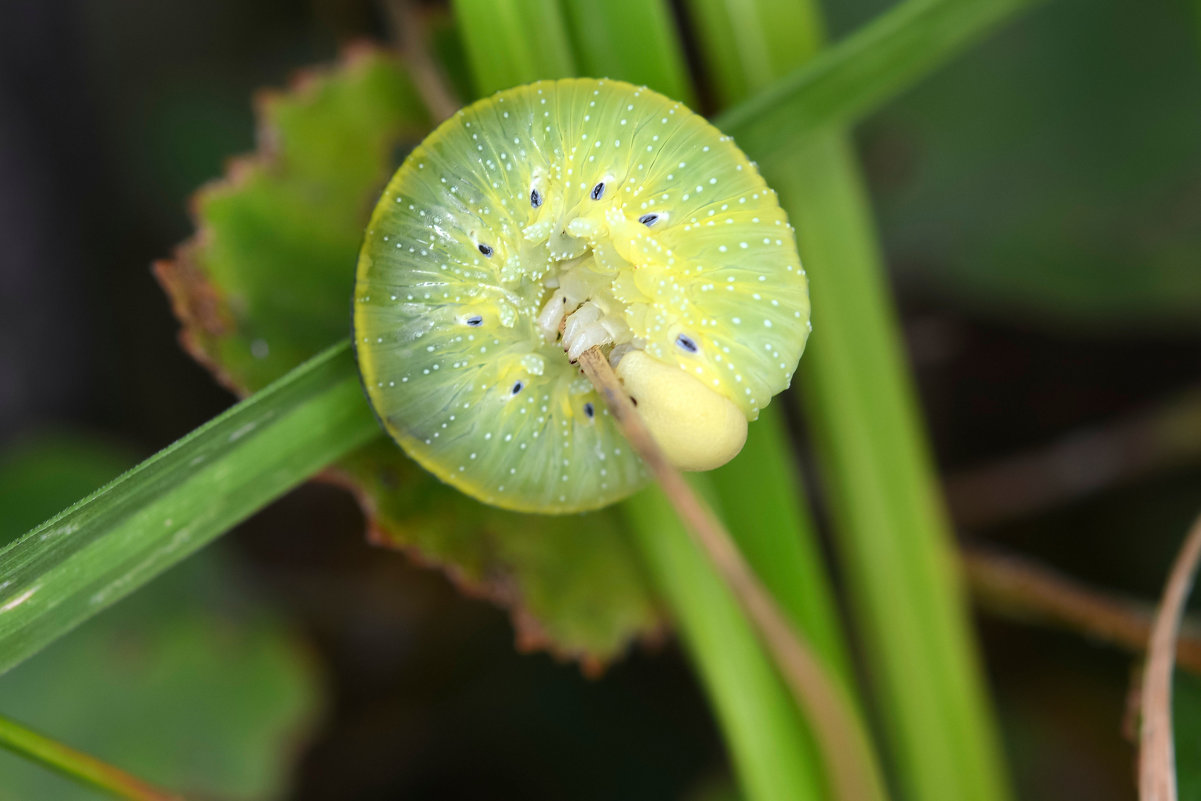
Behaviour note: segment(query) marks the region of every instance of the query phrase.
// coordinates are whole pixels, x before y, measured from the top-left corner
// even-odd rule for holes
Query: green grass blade
[[[1040,0],[905,0],[835,45],[722,114],[714,121],[722,130],[733,136],[742,148],[763,164],[794,149],[799,138],[830,126],[853,122],[951,59],[1009,18]]]
[[[801,801],[827,798],[816,747],[793,702],[736,601],[678,519],[672,506],[656,487],[639,494],[623,505],[634,538],[657,586],[669,604],[686,649],[694,661],[728,745],[745,798],[749,801]],[[693,477],[692,485],[701,490],[705,485],[704,477]]]
[[[794,180],[810,194],[787,206],[797,229],[814,233],[801,248],[813,279],[814,337],[801,371],[804,404],[813,431],[838,534],[836,539],[876,692],[879,715],[905,796],[917,799],[1005,799],[1009,795],[963,595],[954,564],[952,538],[944,513],[902,347],[902,341],[872,229],[871,211],[848,144],[830,134],[811,143]]]
[[[714,496],[721,505],[727,525],[747,561],[836,679],[853,695],[853,676],[828,574],[829,569],[822,556],[799,471],[789,447],[790,438],[778,401],[761,412],[759,419],[749,426],[747,441],[738,458],[711,474]]]
[[[113,766],[24,727],[0,716],[0,747],[44,766],[83,785],[97,789],[107,795],[132,801],[171,801],[179,798]]]
[[[690,0],[685,5],[701,41],[710,80],[723,104],[746,99],[808,60],[819,50],[822,36],[815,9],[811,4],[794,0],[765,0],[732,3],[725,0]]]
[[[726,511],[726,523],[749,563],[827,665],[849,683],[849,664],[810,515],[804,501],[799,474],[787,447],[788,437],[779,406],[766,408],[749,430],[747,443],[739,457],[711,475],[714,495]],[[615,40],[610,47],[595,49],[586,60],[598,74],[653,86],[668,86],[687,71],[676,27],[660,29],[664,40],[655,47],[657,59],[671,63],[659,81],[652,81],[641,49],[653,44],[643,41],[637,49]],[[569,7],[588,6],[588,14],[569,14],[575,39],[589,41],[593,31],[645,27],[670,18],[666,2],[618,2],[595,4],[579,0],[566,0]],[[768,19],[788,19],[799,6],[791,0],[774,1],[773,8],[765,9]],[[732,13],[759,13],[752,3],[737,4]],[[778,59],[797,43],[783,41],[773,59]],[[709,50],[704,54],[720,63],[722,54]],[[668,90],[668,95],[687,102],[688,97]]]
[[[693,659],[719,719],[747,798],[757,801],[821,799],[825,789],[814,744],[788,692],[738,606],[660,493],[653,489],[623,504],[622,511],[656,585],[677,618],[684,643]],[[594,52],[594,68],[612,77],[650,82],[645,75],[635,78],[619,52]],[[646,0],[645,6],[660,6],[657,11],[642,11],[652,17],[667,16],[667,6],[659,0]],[[663,51],[679,55],[679,44],[663,44]],[[612,16],[603,25],[618,29],[622,21]],[[520,76],[521,83],[543,76],[533,72]],[[526,39],[514,44],[517,49],[533,46],[534,41]],[[596,9],[604,17],[618,9]],[[581,16],[572,16],[575,25],[583,24]],[[674,28],[663,33],[675,37]],[[577,37],[586,33],[577,27]],[[668,85],[666,77],[657,83]],[[684,70],[681,60],[676,69]]]
[[[563,0],[582,75],[613,78],[643,85],[690,105],[694,105],[694,96],[675,23],[667,3],[644,0]]]
[[[349,450],[380,432],[363,396],[349,341],[314,357],[261,392],[240,403],[0,551],[0,672],[7,670],[86,619],[166,570]]]
[[[767,84],[786,71],[811,59],[820,45],[822,35],[816,6],[803,2],[791,2],[786,9],[779,8],[777,0],[753,0],[731,6],[714,0],[694,0],[690,7],[690,15],[700,28],[705,52],[730,71],[724,90],[738,93],[722,97],[726,102],[739,99]],[[794,152],[778,159],[774,170],[764,171],[768,182],[777,189],[784,204],[794,197],[798,188],[792,179],[801,154]],[[862,770],[873,775],[873,784],[883,796],[885,792],[880,766],[874,751],[865,755]],[[850,686],[852,675],[844,664],[842,676],[845,685]],[[785,460],[777,455],[777,463]]]
[[[478,96],[485,96],[500,90],[537,80],[569,77],[576,74],[576,63],[566,31],[565,21],[557,0],[454,0],[455,16],[465,47]]]
[[[844,137],[836,129],[821,131],[764,164],[798,230],[803,260],[812,277],[815,333],[800,374],[809,381],[805,391],[839,528],[838,542],[871,670],[884,729],[901,786],[909,797],[927,799],[1005,799],[1007,789],[963,602],[951,565],[949,532],[939,510],[936,479],[924,449],[924,439],[876,246],[875,232],[854,159]],[[1013,2],[907,3],[844,42],[847,66],[872,79],[853,91],[840,80],[825,85],[843,87],[848,110],[895,87],[898,80],[930,69],[984,30]],[[710,0],[694,0],[696,14],[706,35],[721,44],[729,30],[738,30],[748,88],[757,90],[771,78],[760,69],[764,52],[801,64],[808,57],[801,49],[788,50],[788,42],[821,41],[817,29],[787,29],[776,19],[751,31],[745,4],[737,14]],[[815,79],[799,96],[822,98],[821,79]],[[819,58],[808,74],[829,77],[822,67],[839,61]]]
[[[788,703],[787,694],[769,669],[770,663],[729,597],[674,517],[664,515],[661,499],[626,505],[625,512],[634,529],[651,534],[638,540],[644,555],[674,611],[684,639],[721,720],[745,793],[754,799],[787,788],[786,797],[819,790],[820,758],[811,748],[796,750],[797,728],[808,729],[793,715],[748,726],[746,705]],[[848,686],[853,682],[823,561],[803,497],[800,478],[787,445],[789,438],[778,406],[764,410],[757,422],[749,428],[747,443],[739,457],[702,482],[722,514],[744,557],[837,680]],[[577,40],[587,40],[592,29],[619,29],[624,25],[640,25],[638,14],[666,17],[666,4],[644,2],[595,4],[586,27],[579,16],[571,15]],[[597,73],[648,84],[644,61],[628,48],[609,47],[591,56]],[[655,52],[672,54],[673,74],[686,71],[675,27]],[[733,665],[724,644],[740,638],[748,643],[740,648],[739,665]],[[729,671],[758,679],[735,688],[727,682]],[[792,776],[788,785],[773,787],[771,782]],[[668,91],[670,95],[687,102],[688,96]],[[784,727],[770,735],[771,725]]]

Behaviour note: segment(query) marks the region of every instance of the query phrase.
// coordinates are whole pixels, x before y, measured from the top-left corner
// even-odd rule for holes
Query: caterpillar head
[[[716,469],[736,456],[746,442],[747,418],[729,399],[705,386],[702,382],[675,366],[663,363],[639,351],[631,351],[620,360],[615,370],[655,440],[669,460],[680,469],[698,471]]]
[[[790,227],[772,192],[734,143],[688,109],[646,89],[611,81],[576,79],[533,84],[501,93],[457,113],[413,152],[389,184],[373,216],[360,257],[355,296],[355,341],[367,392],[386,429],[412,456],[445,480],[489,503],[526,511],[565,512],[603,506],[639,488],[647,475],[573,360],[593,345],[609,352],[620,377],[668,457],[685,469],[714,468],[738,453],[748,423],[791,379],[809,330],[807,286]]]

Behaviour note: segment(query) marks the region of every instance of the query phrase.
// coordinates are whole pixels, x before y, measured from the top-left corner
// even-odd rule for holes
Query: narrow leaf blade
[[[576,74],[576,63],[566,31],[564,16],[557,0],[456,0],[454,6],[459,28],[464,40],[478,96],[485,96],[503,89],[537,80],[569,77]]]
[[[797,229],[802,260],[812,278],[814,335],[799,373],[807,384],[804,393],[838,527],[837,538],[856,616],[871,665],[885,738],[905,794],[926,799],[1005,799],[1008,790],[963,599],[952,565],[951,537],[940,507],[937,478],[930,463],[878,249],[874,225],[851,148],[840,130],[828,127],[874,92],[897,86],[889,81],[909,80],[941,62],[1013,7],[1010,0],[904,3],[843,42],[847,69],[871,80],[841,84],[844,95],[825,99],[847,104],[840,113],[827,108],[827,127],[798,141],[795,125],[802,117],[780,118],[781,131],[793,136],[791,147],[764,161],[764,169]],[[737,44],[747,83],[754,89],[770,78],[758,68],[763,53],[787,53],[784,41],[821,41],[813,28],[786,29],[763,13],[758,27],[742,25]],[[707,0],[695,0],[710,32],[739,28],[739,19]],[[832,60],[818,55],[808,68],[817,78],[795,97],[821,98],[839,79],[822,86]],[[758,157],[765,142],[753,135],[740,139]],[[800,49],[792,50],[794,64],[806,59]],[[783,142],[784,137],[763,128],[763,134]]]
[[[348,342],[325,351],[268,389],[239,404],[0,551],[0,669],[1,673],[186,557],[341,455],[379,434],[363,396]]]
[[[608,0],[600,4],[592,0],[564,0],[582,75],[619,79],[649,88],[693,106],[694,96],[676,27],[667,3],[644,0]]]
[[[789,152],[800,138],[831,126],[852,123],[945,63],[1001,23],[1040,0],[905,0],[811,60],[717,117],[714,123],[737,140],[742,148],[763,164]]]

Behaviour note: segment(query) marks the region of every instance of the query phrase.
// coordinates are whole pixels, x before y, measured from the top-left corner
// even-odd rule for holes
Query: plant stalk
[[[734,5],[708,0],[691,0],[704,38],[723,52],[728,67],[741,73],[726,89],[726,101],[744,103],[718,119],[761,166],[796,228],[802,261],[810,275],[814,333],[798,373],[837,530],[835,540],[874,687],[885,745],[905,796],[932,801],[966,798],[999,801],[1009,794],[954,558],[954,546],[939,502],[937,481],[928,457],[866,195],[848,139],[835,123],[815,132],[807,123],[815,116],[847,123],[881,91],[891,92],[945,60],[1026,3],[1022,0],[911,0],[897,5],[828,51],[816,52],[824,38],[816,2],[789,3],[784,14],[774,0],[754,0]],[[770,119],[791,135],[791,147],[783,148],[763,122]],[[743,126],[747,109],[757,112],[750,130]]]
[[[1172,567],[1155,620],[1148,647],[1148,659],[1144,671],[1140,697],[1142,718],[1140,731],[1139,772],[1139,801],[1176,801],[1178,797],[1172,721],[1172,677],[1177,636],[1184,606],[1192,586],[1201,556],[1201,516],[1193,525]]]
[[[648,467],[698,545],[703,550],[754,625],[786,681],[796,701],[814,727],[835,798],[845,801],[871,801],[884,798],[883,784],[870,745],[840,685],[831,680],[809,646],[797,634],[782,611],[755,576],[724,529],[658,447],[599,347],[593,347],[580,356],[579,365],[603,397],[621,432]]]
[[[98,759],[71,748],[0,716],[0,747],[20,756],[39,763],[81,784],[93,787],[115,797],[135,801],[183,801],[182,796],[157,787]]]
[[[243,401],[0,551],[0,674],[85,620],[172,566],[344,454],[380,433],[363,395],[349,341],[343,341],[311,359],[259,393]]]

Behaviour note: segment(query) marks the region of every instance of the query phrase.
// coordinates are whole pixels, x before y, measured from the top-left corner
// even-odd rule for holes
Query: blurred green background
[[[1186,427],[1124,450],[1120,422],[1184,397],[1195,421],[1201,362],[1201,22],[1196,4],[1057,0],[1034,10],[868,120],[857,135],[936,453],[962,537],[1029,555],[1097,586],[1152,600],[1201,497],[1201,432]],[[310,484],[246,523],[214,552],[182,566],[0,680],[0,712],[200,798],[666,798],[720,793],[729,779],[720,737],[688,669],[671,642],[637,648],[596,682],[542,654],[518,655],[505,614],[457,594],[444,577],[365,544],[358,507],[338,488]],[[232,398],[177,347],[175,320],[147,267],[191,233],[187,196],[255,142],[249,97],[261,87],[280,87],[297,68],[333,59],[348,41],[388,36],[381,7],[367,0],[53,3],[14,0],[0,25],[0,497],[4,542],[227,407]],[[985,654],[1020,798],[1133,799],[1133,754],[1124,723],[1133,659],[1088,639],[980,615]],[[7,756],[0,756],[0,799],[92,797]],[[1032,484],[1062,489],[1045,497],[995,480],[1005,459],[1030,450],[1047,454]],[[876,15],[887,3],[852,0],[826,5],[836,37]]]

